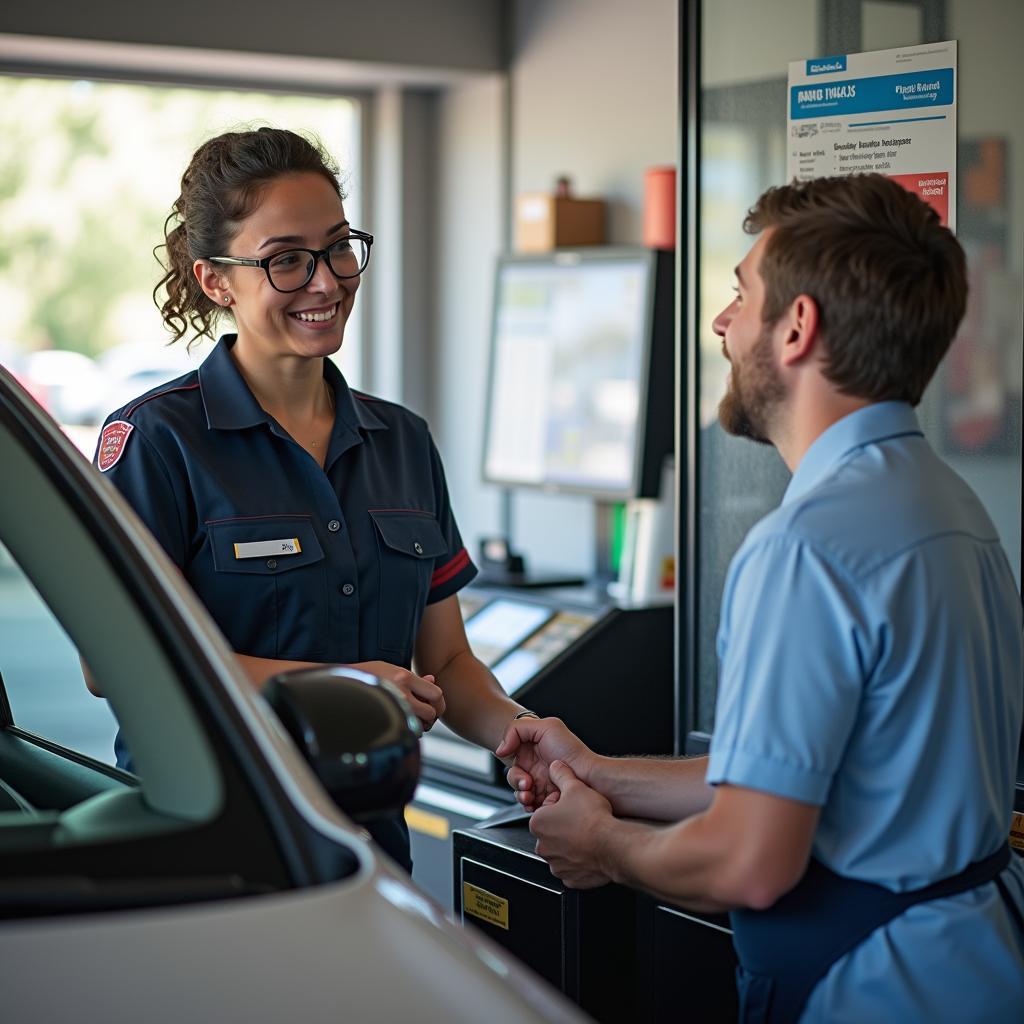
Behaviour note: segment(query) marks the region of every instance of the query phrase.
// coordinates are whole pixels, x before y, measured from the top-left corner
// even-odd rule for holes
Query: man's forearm
[[[642,888],[666,900],[703,912],[743,907],[766,909],[797,885],[806,872],[820,815],[820,807],[744,787],[721,785],[710,808],[670,827],[658,827],[604,816],[593,828],[594,857],[603,873],[621,884]]]
[[[707,768],[707,757],[679,758],[618,758],[598,757],[584,780],[609,800],[617,816],[665,821],[680,821],[708,808],[715,791],[704,782]]]
[[[605,874],[617,883],[644,890],[662,900],[700,912],[723,912],[745,904],[744,878],[736,876],[734,851],[723,844],[722,836],[705,827],[703,814],[674,826],[662,827],[610,818],[595,838],[598,862]]]

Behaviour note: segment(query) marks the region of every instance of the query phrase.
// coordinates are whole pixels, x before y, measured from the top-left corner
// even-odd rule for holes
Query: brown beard
[[[755,342],[744,362],[733,364],[729,388],[719,404],[718,413],[719,422],[725,431],[734,436],[746,438],[762,444],[770,445],[770,423],[775,410],[785,396],[785,389],[773,361],[772,354],[771,328],[766,325]]]

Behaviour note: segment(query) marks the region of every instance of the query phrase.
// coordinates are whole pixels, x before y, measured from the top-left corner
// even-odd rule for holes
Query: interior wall
[[[441,98],[438,115],[437,268],[437,319],[433,399],[427,416],[444,461],[453,506],[466,546],[476,558],[478,537],[497,531],[500,519],[498,490],[481,485],[480,473],[494,262],[504,243],[507,140],[504,123],[508,87],[504,75],[493,75],[447,89]]]
[[[361,385],[381,397],[401,402],[422,415],[431,415],[434,377],[435,319],[438,230],[437,213],[437,114],[440,95],[435,91],[386,87],[375,91],[369,112],[372,159],[372,202],[365,223],[375,236],[374,262],[366,281],[371,317]]]
[[[511,94],[511,192],[550,189],[559,175],[570,175],[577,195],[604,198],[609,204],[607,241],[611,244],[641,244],[643,181],[647,167],[674,163],[677,150],[677,0],[636,0],[628,5],[616,0],[513,0],[509,78]],[[589,499],[551,496],[524,490],[513,501],[513,539],[534,569],[560,569],[587,575],[594,569],[596,548],[593,505]]]

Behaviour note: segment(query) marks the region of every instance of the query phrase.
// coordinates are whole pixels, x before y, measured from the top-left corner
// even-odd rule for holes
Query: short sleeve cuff
[[[831,774],[817,772],[802,766],[784,763],[736,748],[717,749],[713,742],[706,777],[707,784],[728,783],[819,806],[825,803],[832,780]]]
[[[427,599],[427,605],[436,603],[458,592],[475,578],[478,571],[464,547],[454,557],[437,567],[432,575],[430,589]]]

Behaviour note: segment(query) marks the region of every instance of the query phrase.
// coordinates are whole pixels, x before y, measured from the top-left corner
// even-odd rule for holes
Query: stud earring
[[[226,296],[222,299],[225,305],[229,305],[231,304],[231,300],[230,296]]]

